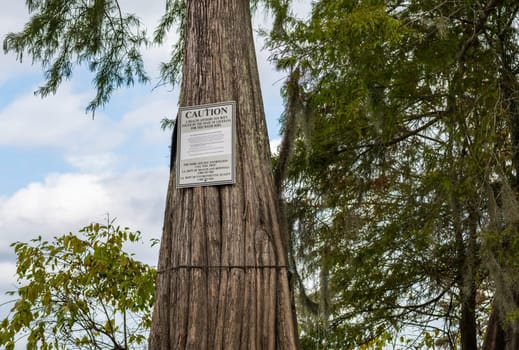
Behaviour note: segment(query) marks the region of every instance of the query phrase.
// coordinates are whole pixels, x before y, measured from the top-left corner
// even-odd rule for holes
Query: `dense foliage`
[[[516,249],[505,253],[503,249],[516,241],[517,179],[518,68],[518,3],[511,1],[452,1],[439,3],[432,1],[314,1],[310,19],[299,20],[286,11],[278,13],[280,26],[269,35],[274,62],[288,73],[285,89],[286,110],[283,120],[284,138],[277,163],[278,181],[283,181],[295,266],[298,270],[301,310],[302,348],[380,347],[385,344],[433,347],[433,345],[474,349],[483,343],[489,312],[489,302],[496,294],[503,326],[510,333],[516,334],[515,317],[517,310],[515,266]]]
[[[14,349],[15,343],[25,337],[29,349],[144,349],[149,331],[156,270],[151,267],[136,260],[123,250],[124,245],[141,243],[139,232],[133,232],[126,228],[115,227],[110,223],[106,225],[92,224],[81,229],[77,235],[71,233],[54,238],[52,242],[46,241],[39,237],[29,243],[17,242],[12,244],[17,256],[17,268],[16,273],[19,283],[17,290],[8,293],[14,297],[10,313],[0,324],[0,345],[6,349]]]

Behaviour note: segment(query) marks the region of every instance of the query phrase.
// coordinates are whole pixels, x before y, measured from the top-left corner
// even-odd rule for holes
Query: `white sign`
[[[235,183],[235,102],[224,102],[213,104],[185,107],[180,108],[177,123],[177,153],[176,182],[177,188],[230,184]]]

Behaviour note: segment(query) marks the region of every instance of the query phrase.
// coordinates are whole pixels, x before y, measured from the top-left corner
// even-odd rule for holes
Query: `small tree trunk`
[[[156,299],[149,343],[150,349],[297,349],[297,339],[294,313],[289,289],[286,250],[279,228],[269,149],[250,21],[249,0],[198,0],[186,2],[186,41],[180,104],[184,106],[236,100],[237,164],[237,181],[235,185],[176,189],[174,165],[171,170],[158,268]]]
[[[319,302],[319,309],[320,325],[325,332],[329,326],[329,312],[330,296],[329,289],[330,273],[329,258],[330,250],[327,242],[326,242],[322,252],[320,268],[320,284],[319,295],[320,293]]]
[[[506,345],[505,339],[506,335],[499,322],[500,317],[499,317],[496,303],[494,302],[487,327],[483,345],[482,350],[504,350]]]
[[[519,349],[519,334],[513,330],[513,328],[504,329],[501,322],[502,318],[499,308],[499,304],[494,299],[492,310],[489,319],[483,345],[482,350],[515,350]]]
[[[461,350],[468,350],[477,349],[477,334],[476,315],[475,311],[476,307],[476,283],[475,279],[478,268],[477,248],[477,227],[478,217],[476,213],[471,212],[469,216],[469,223],[468,227],[463,227],[463,216],[461,206],[457,197],[452,196],[450,203],[452,214],[454,218],[454,231],[457,249],[457,283],[460,290],[461,309],[460,330]],[[464,237],[464,231],[468,231],[466,239]]]
[[[461,346],[461,350],[468,350],[477,349],[477,334],[476,311],[476,274],[479,268],[478,263],[477,225],[478,217],[476,213],[472,212],[469,216],[469,223],[468,234],[465,251],[460,253],[464,260],[460,278],[461,299],[462,303],[461,308],[461,320],[460,324]]]

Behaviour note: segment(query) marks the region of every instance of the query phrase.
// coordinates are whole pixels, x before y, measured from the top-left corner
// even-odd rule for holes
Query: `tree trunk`
[[[499,316],[496,302],[494,301],[487,327],[483,345],[482,350],[504,350],[506,345],[506,334],[500,324],[500,318]]]
[[[185,106],[236,100],[236,152],[237,172],[235,185],[216,186],[176,189],[174,163],[171,171],[158,267],[155,305],[149,342],[149,349],[297,349],[297,341],[295,316],[290,297],[286,251],[279,227],[269,148],[255,55],[250,17],[249,0],[199,0],[186,2],[186,39],[180,105]]]
[[[454,229],[457,251],[457,282],[460,292],[461,307],[460,334],[461,350],[473,350],[477,349],[477,338],[476,315],[475,311],[476,307],[476,285],[475,280],[477,268],[477,244],[476,240],[477,230],[477,217],[475,213],[469,214],[469,227],[464,228],[463,221],[463,214],[458,197],[452,196],[451,201],[451,209],[454,220]],[[468,237],[464,238],[464,231]]]
[[[461,318],[460,323],[461,345],[461,350],[473,350],[477,349],[477,333],[476,310],[476,295],[477,289],[476,285],[477,271],[479,270],[478,255],[477,230],[479,217],[475,211],[472,209],[468,219],[468,236],[466,239],[466,247],[465,251],[459,253],[465,258],[462,267],[460,279],[461,283],[460,287],[461,301]]]
[[[486,331],[482,350],[515,350],[519,349],[519,334],[515,331],[513,327],[507,327],[507,329],[503,329],[502,318],[502,314],[499,308],[499,304],[494,300]]]

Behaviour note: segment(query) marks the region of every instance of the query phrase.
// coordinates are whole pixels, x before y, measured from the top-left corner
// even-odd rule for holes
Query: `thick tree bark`
[[[297,349],[295,316],[290,297],[286,251],[279,227],[269,149],[250,21],[249,0],[198,0],[186,2],[186,41],[180,104],[185,106],[236,100],[237,164],[237,183],[233,185],[175,189],[175,169],[171,170],[158,268],[156,298],[149,344],[149,349]]]

